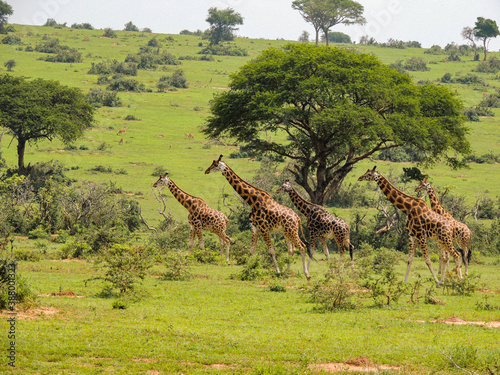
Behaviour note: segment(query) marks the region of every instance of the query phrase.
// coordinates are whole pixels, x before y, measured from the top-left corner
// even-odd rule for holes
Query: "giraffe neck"
[[[291,190],[287,191],[292,201],[299,211],[307,217],[312,213],[313,209],[316,205],[313,204],[307,201],[292,187]]]
[[[437,195],[434,189],[429,184],[427,191],[428,191],[428,195],[432,210],[442,215],[447,212],[444,208],[440,203],[438,199]]]
[[[185,208],[189,210],[192,206],[192,202],[188,202],[189,200],[198,199],[199,199],[187,193],[181,189],[170,179],[169,180],[168,185],[167,185],[170,191],[173,195]]]
[[[224,169],[222,173],[229,183],[233,188],[252,208],[256,201],[256,197],[261,196],[261,197],[270,198],[270,195],[266,192],[248,183],[241,178],[226,164]]]
[[[376,181],[382,191],[394,206],[399,209],[403,212],[408,214],[412,206],[417,202],[417,198],[411,196],[402,192],[393,185],[383,176],[380,174]]]

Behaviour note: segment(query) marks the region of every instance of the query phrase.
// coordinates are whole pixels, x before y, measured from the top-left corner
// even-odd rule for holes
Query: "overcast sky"
[[[140,29],[148,26],[153,32],[178,34],[182,30],[187,29],[191,31],[209,28],[206,20],[209,7],[216,7],[220,9],[231,7],[244,18],[244,23],[236,33],[240,36],[255,38],[297,40],[304,30],[314,36],[314,28],[302,19],[299,13],[291,8],[292,0],[4,0],[13,7],[14,12],[8,22],[29,25],[42,25],[49,18],[53,18],[59,23],[71,24],[88,22],[95,28],[110,28],[121,31],[126,23],[131,21]],[[460,35],[464,26],[474,26],[477,17],[491,18],[500,25],[500,0],[358,0],[365,8],[364,15],[367,21],[366,25],[335,26],[331,31],[340,31],[350,35],[353,41],[359,41],[360,36],[367,35],[374,38],[379,42],[385,42],[390,38],[406,41],[420,41],[425,49],[437,43],[443,47],[450,42],[465,44]],[[500,51],[500,36],[490,42],[489,50]]]

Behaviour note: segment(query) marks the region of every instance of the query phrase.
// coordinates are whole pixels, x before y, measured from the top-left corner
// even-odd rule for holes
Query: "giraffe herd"
[[[339,249],[341,265],[344,252],[348,249],[353,268],[353,245],[350,240],[350,227],[345,221],[332,215],[323,207],[305,200],[287,180],[277,189],[276,193],[288,193],[294,205],[306,218],[310,236],[310,243],[300,238],[299,233],[302,229],[301,219],[292,209],[276,202],[269,193],[248,183],[236,174],[222,159],[222,154],[205,170],[205,174],[221,172],[231,186],[251,208],[249,219],[252,231],[250,253],[255,254],[258,239],[261,234],[272,258],[277,273],[281,274],[276,258],[276,253],[270,236],[270,232],[283,232],[290,257],[298,249],[301,255],[304,275],[310,280],[309,267],[318,238],[326,257],[330,261],[326,239],[334,239]],[[416,191],[426,191],[429,197],[431,208],[422,199],[406,194],[399,190],[377,171],[375,167],[359,177],[358,181],[375,181],[381,190],[393,205],[407,215],[406,226],[409,237],[409,247],[407,268],[404,281],[407,282],[417,244],[419,246],[425,261],[437,285],[443,282],[450,255],[456,264],[455,271],[461,279],[461,263],[465,263],[465,272],[467,276],[470,254],[471,231],[466,225],[457,221],[442,207],[433,189],[426,179],[422,180]],[[189,212],[188,221],[191,227],[189,248],[191,252],[197,236],[201,250],[205,249],[201,230],[210,230],[219,237],[221,248],[220,253],[222,258],[225,249],[226,260],[229,265],[229,251],[232,241],[227,232],[229,220],[223,213],[210,207],[200,198],[190,195],[178,187],[166,172],[153,184],[153,188],[167,187],[173,195]],[[435,240],[439,250],[439,281],[432,266],[427,247],[427,240]],[[453,242],[458,244],[458,252],[453,245]]]

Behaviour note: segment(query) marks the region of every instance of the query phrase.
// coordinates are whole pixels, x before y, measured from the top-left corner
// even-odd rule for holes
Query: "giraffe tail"
[[[310,243],[304,238],[306,238],[304,235],[302,226],[301,224],[299,225],[302,235],[302,236],[304,239],[303,243],[304,242],[306,246],[308,256],[309,256],[311,260],[317,261],[314,257]]]
[[[463,265],[464,263],[465,265],[465,253],[463,249],[459,247],[458,249],[461,255]]]
[[[349,253],[351,260],[352,262],[353,260],[353,255],[354,245],[351,243],[349,243]]]

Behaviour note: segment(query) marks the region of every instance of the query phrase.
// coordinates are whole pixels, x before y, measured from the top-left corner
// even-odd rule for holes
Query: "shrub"
[[[482,73],[492,73],[494,74],[500,71],[500,60],[495,56],[486,61],[482,61],[478,63],[474,71]]]
[[[128,79],[117,75],[110,81],[108,85],[108,89],[114,91],[124,91],[141,92],[145,92],[145,85],[141,83],[134,79]]]
[[[118,289],[120,293],[125,293],[134,290],[138,281],[145,278],[147,270],[152,266],[151,249],[147,247],[134,247],[127,245],[122,245],[116,244],[103,252],[99,259],[99,265],[104,271],[104,275],[89,279],[86,282],[100,279],[110,283],[114,289]]]
[[[85,100],[90,104],[98,108],[103,106],[110,107],[117,107],[122,106],[122,102],[117,93],[103,90],[98,88],[91,88],[85,96]]]
[[[455,82],[468,85],[473,84],[483,84],[485,83],[483,79],[478,76],[473,74],[467,73],[467,75],[463,77],[459,77],[455,78]]]
[[[74,49],[70,49],[72,50],[61,50],[57,52],[55,56],[47,56],[44,61],[51,62],[72,63],[78,63],[82,62],[81,53]]]
[[[407,60],[404,66],[406,70],[413,71],[426,71],[430,70],[427,67],[427,63],[423,58],[414,56]]]
[[[105,27],[103,36],[105,37],[112,38],[117,38],[117,35],[115,31],[110,28],[106,28]]]
[[[165,270],[162,274],[162,277],[167,280],[188,280],[192,278],[192,275],[190,267],[190,262],[188,256],[179,250],[174,250],[167,253],[163,260]]]
[[[11,290],[13,284],[15,288],[16,302],[16,306],[24,308],[29,308],[36,304],[36,296],[27,280],[17,273],[17,262],[11,259],[2,258],[0,261],[0,309],[9,309],[12,305],[9,304],[9,289]],[[11,278],[14,277],[14,283],[8,281],[13,279]]]
[[[227,45],[217,44],[215,45],[210,45],[201,50],[198,54],[213,55],[238,56],[247,56],[248,54],[246,50],[232,45]]]
[[[106,60],[108,61],[97,63],[92,63],[91,68],[88,72],[88,74],[108,75],[115,74],[120,74],[132,76],[137,76],[137,64],[133,62],[119,62],[116,60]]]
[[[304,292],[307,296],[307,301],[316,304],[315,310],[322,312],[329,312],[341,309],[354,309],[357,305],[352,301],[356,293],[352,291],[353,285],[353,281],[355,281],[355,276],[352,270],[346,271],[344,265],[339,266],[337,262],[330,261],[329,264],[329,269],[325,275],[325,278],[314,283],[311,288],[306,289]]]
[[[13,45],[18,45],[22,44],[22,41],[20,37],[16,35],[9,35],[5,37],[4,37],[1,42],[2,44]]]
[[[61,259],[85,258],[92,253],[91,248],[86,242],[82,242],[75,240],[71,240],[62,245],[59,250],[58,254]]]
[[[443,83],[451,83],[452,81],[452,77],[451,73],[446,73],[442,76],[444,77],[441,77],[440,81]]]
[[[83,23],[79,24],[75,23],[71,25],[71,28],[75,29],[79,29],[94,30],[94,27],[89,23]]]

